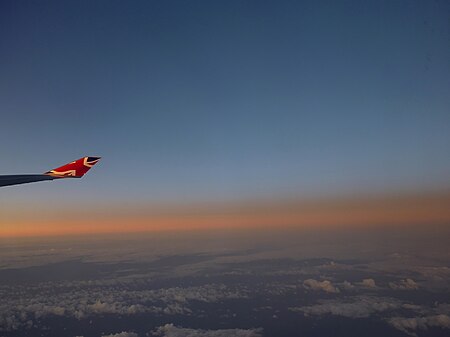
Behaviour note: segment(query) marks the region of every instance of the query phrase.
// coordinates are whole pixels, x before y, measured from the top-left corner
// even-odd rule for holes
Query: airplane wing
[[[100,160],[100,157],[84,157],[70,163],[41,174],[13,175],[0,175],[0,187],[8,186],[12,185],[28,183],[51,180],[66,178],[81,178],[91,168]]]

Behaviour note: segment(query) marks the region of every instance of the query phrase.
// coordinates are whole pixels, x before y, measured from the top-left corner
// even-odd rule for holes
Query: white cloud
[[[350,283],[351,282],[345,281],[344,281],[342,285],[342,287],[346,290],[352,290],[356,287]]]
[[[138,334],[137,334],[133,332],[123,332],[119,333],[106,335],[102,335],[102,337],[138,337]]]
[[[91,316],[109,314],[132,315],[142,313],[152,313],[162,315],[193,315],[191,307],[193,302],[215,303],[224,300],[246,298],[248,292],[245,287],[237,287],[229,288],[222,284],[210,284],[194,287],[179,287],[155,289],[151,290],[145,289],[134,290],[98,285],[90,286],[86,285],[69,287],[64,283],[56,293],[54,284],[42,284],[37,286],[25,287],[21,290],[21,297],[9,296],[8,287],[0,288],[0,297],[2,301],[0,305],[0,330],[10,331],[28,327],[31,320],[53,315],[58,316],[73,317],[77,319],[84,319]]]
[[[402,331],[412,336],[416,336],[416,331],[420,329],[421,330],[426,330],[430,327],[436,327],[450,329],[450,316],[444,314],[435,315],[422,317],[414,317],[410,318],[400,317],[395,317],[388,320],[391,325],[397,329]]]
[[[376,284],[374,279],[370,278],[368,279],[363,279],[362,282],[356,283],[359,285],[368,288],[377,288]]]
[[[232,329],[210,330],[193,329],[187,328],[177,327],[172,324],[168,324],[159,327],[151,333],[155,336],[166,337],[261,337],[262,329]]]
[[[413,280],[409,278],[406,279],[402,280],[401,280],[398,282],[390,282],[389,285],[391,289],[396,290],[417,290],[419,287],[419,285]]]
[[[329,293],[339,293],[339,289],[334,286],[330,281],[326,280],[322,281],[318,281],[313,279],[308,279],[303,282],[303,286],[307,289],[312,290],[316,290],[323,291]]]

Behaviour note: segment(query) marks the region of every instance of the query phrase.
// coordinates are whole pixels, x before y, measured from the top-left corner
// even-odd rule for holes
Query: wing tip
[[[45,174],[50,175],[56,178],[64,178],[69,177],[76,178],[80,178],[86,174],[102,157],[96,156],[86,156],[62,166],[46,172]]]

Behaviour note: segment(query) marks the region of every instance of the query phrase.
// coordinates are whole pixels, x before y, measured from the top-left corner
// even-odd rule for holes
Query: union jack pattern
[[[100,159],[100,157],[84,157],[67,164],[49,171],[44,174],[50,175],[56,177],[71,177],[80,178],[89,171],[89,169],[93,167]]]

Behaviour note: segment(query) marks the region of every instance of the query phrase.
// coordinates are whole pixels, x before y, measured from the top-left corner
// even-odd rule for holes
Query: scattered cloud
[[[303,285],[306,289],[310,290],[323,291],[329,293],[339,293],[339,289],[334,286],[330,281],[326,280],[322,281],[318,281],[314,279],[308,279],[303,282]]]
[[[137,334],[133,332],[121,332],[121,333],[105,335],[102,335],[102,337],[138,337],[138,334]]]
[[[377,288],[377,286],[374,279],[370,278],[366,279],[363,279],[362,282],[358,282],[357,284],[363,287],[368,288],[373,288],[371,289]]]
[[[450,329],[450,315],[440,314],[436,315],[421,317],[414,317],[410,318],[400,317],[395,317],[388,320],[391,325],[397,329],[402,331],[412,336],[417,336],[416,331],[420,329],[421,330],[426,330],[430,327],[437,327],[441,328]]]
[[[344,281],[342,284],[342,288],[346,290],[351,290],[355,289],[355,286],[349,282],[348,281]]]
[[[225,300],[247,298],[247,290],[243,287],[232,289],[222,284],[210,284],[194,287],[178,287],[155,289],[125,289],[121,287],[90,286],[67,288],[65,285],[65,291],[55,292],[55,286],[50,284],[31,287],[23,287],[20,291],[22,295],[19,301],[15,296],[8,296],[12,287],[0,288],[0,297],[2,301],[0,305],[0,330],[10,331],[28,327],[33,325],[33,321],[48,316],[62,316],[82,319],[96,315],[108,314],[131,315],[145,313],[164,315],[190,315],[194,313],[190,306],[195,302],[214,303]]]
[[[172,324],[168,324],[159,327],[151,333],[153,336],[168,337],[262,337],[262,329],[231,329],[211,330],[207,330],[184,328],[175,326]]]
[[[413,280],[409,278],[395,282],[391,282],[389,283],[389,287],[394,290],[415,290],[419,289],[419,285]]]

